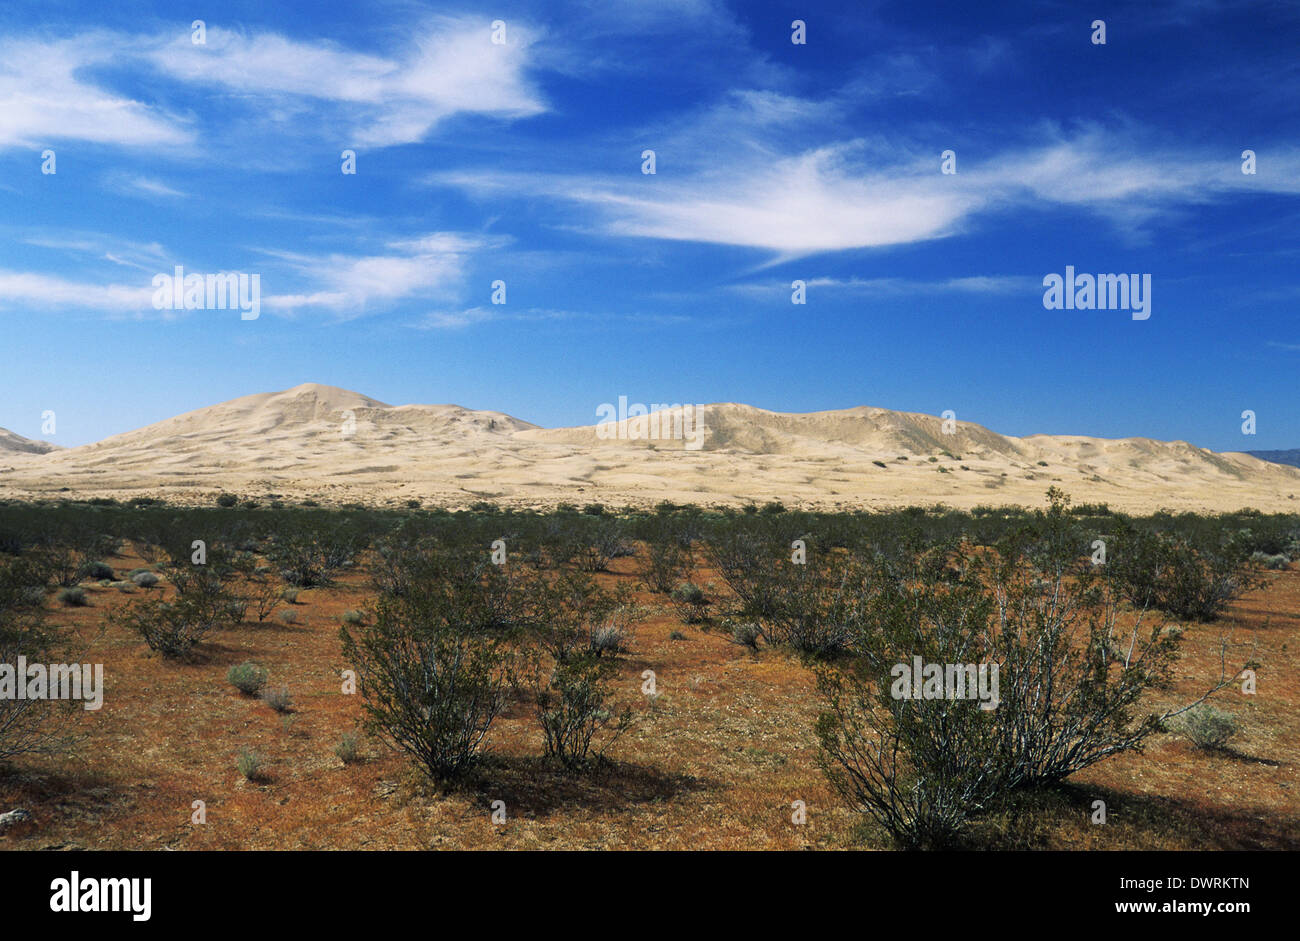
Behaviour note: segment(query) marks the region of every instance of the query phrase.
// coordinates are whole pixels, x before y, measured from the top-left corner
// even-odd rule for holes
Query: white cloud
[[[465,265],[470,252],[504,245],[501,239],[469,236],[453,233],[433,233],[418,238],[389,242],[387,254],[356,256],[338,254],[310,256],[271,252],[266,253],[282,260],[319,289],[308,293],[270,295],[263,300],[264,306],[272,310],[294,311],[304,308],[321,308],[347,320],[402,300],[415,297],[456,298],[463,289]]]
[[[491,43],[490,17],[441,17],[416,25],[408,49],[393,57],[356,52],[327,41],[303,41],[269,33],[246,34],[220,28],[208,28],[205,45],[194,46],[186,34],[159,45],[147,54],[155,65],[174,77],[195,84],[218,87],[271,101],[290,100],[300,104],[313,100],[346,107],[352,126],[350,132],[356,145],[381,147],[422,141],[439,121],[458,113],[474,113],[506,118],[526,117],[547,110],[525,75],[534,34],[526,24],[513,20],[507,24],[506,44]]]
[[[152,310],[152,287],[148,285],[98,284],[71,281],[63,278],[36,273],[0,270],[0,305],[8,306],[17,303],[44,308],[51,307],[83,308],[101,312],[128,313]]]
[[[482,307],[476,307],[456,312],[431,312],[425,315],[415,326],[425,329],[457,329],[495,319],[494,314],[490,311]]]
[[[132,147],[176,146],[190,142],[194,134],[177,119],[153,107],[100,87],[83,77],[86,69],[107,63],[124,53],[120,38],[109,34],[89,34],[56,41],[20,40],[0,40],[0,147],[37,147],[67,139]]]
[[[187,194],[168,186],[160,181],[148,177],[138,176],[121,181],[124,187],[142,194],[149,196],[171,198],[186,198]]]
[[[1173,209],[1221,199],[1236,192],[1300,193],[1300,156],[1294,148],[1267,148],[1269,167],[1252,176],[1242,174],[1236,155],[1188,153],[1150,144],[1134,134],[1089,128],[1067,136],[1048,126],[1039,130],[1043,143],[993,152],[979,159],[959,153],[957,174],[940,174],[941,143],[924,143],[900,137],[889,143],[879,138],[824,142],[795,150],[789,142],[812,139],[837,125],[838,105],[766,93],[737,93],[674,132],[643,135],[656,152],[657,174],[641,175],[630,156],[628,170],[619,174],[529,174],[486,171],[437,173],[427,181],[497,196],[541,196],[591,208],[590,226],[613,235],[721,244],[765,250],[784,260],[829,251],[908,244],[957,235],[990,211],[1073,206],[1095,212],[1122,228],[1135,229]]]
[[[1008,295],[1041,291],[1041,277],[1003,276],[968,276],[935,281],[927,281],[897,278],[849,279],[817,278],[806,281],[808,288],[827,288],[859,293],[880,295],[947,294]]]

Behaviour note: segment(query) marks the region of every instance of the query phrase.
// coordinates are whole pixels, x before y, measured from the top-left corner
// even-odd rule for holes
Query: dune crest
[[[0,427],[0,455],[19,454],[44,454],[61,449],[58,445],[47,442],[26,438]]]

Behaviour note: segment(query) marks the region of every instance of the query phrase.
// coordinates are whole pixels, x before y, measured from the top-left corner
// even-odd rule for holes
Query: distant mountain
[[[1292,466],[1300,467],[1300,449],[1291,449],[1289,450],[1257,450],[1244,452],[1265,461]]]
[[[218,492],[342,503],[399,505],[409,500],[459,507],[483,500],[514,506],[599,503],[615,506],[649,506],[661,502],[734,505],[767,501],[825,509],[937,504],[1042,506],[1047,488],[1057,485],[1080,503],[1106,503],[1118,510],[1297,510],[1300,470],[1243,453],[1216,453],[1184,442],[1043,435],[1005,436],[977,424],[865,406],[804,414],[779,413],[737,403],[701,405],[688,415],[680,405],[658,414],[654,421],[623,416],[606,424],[548,430],[499,412],[444,405],[390,405],[345,389],[309,383],[285,391],[255,394],[197,410],[81,447],[57,450],[13,436],[0,440],[0,497],[155,496],[174,502],[210,505]]]

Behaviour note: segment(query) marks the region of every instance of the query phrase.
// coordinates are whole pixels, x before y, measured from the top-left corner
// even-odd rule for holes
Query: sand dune
[[[1294,510],[1300,470],[1237,453],[1214,453],[1186,442],[1037,435],[1013,438],[965,421],[946,432],[940,417],[866,407],[802,414],[778,413],[732,402],[702,406],[697,413],[705,433],[699,450],[688,448],[680,409],[655,419],[656,430],[631,420],[603,426],[543,429],[500,412],[470,410],[454,405],[392,405],[335,387],[307,383],[286,391],[251,395],[188,413],[82,447],[38,453],[46,445],[6,433],[0,437],[0,493],[10,498],[158,495],[174,502],[207,503],[220,491],[378,505],[414,499],[457,507],[485,499],[508,505],[549,506],[558,502],[648,505],[664,500],[710,504],[775,501],[818,508],[878,507],[904,504],[1041,505],[1048,486],[1061,486],[1079,502],[1105,502],[1118,509]]]
[[[0,456],[20,453],[43,454],[59,449],[59,446],[46,442],[28,439],[0,427]]]

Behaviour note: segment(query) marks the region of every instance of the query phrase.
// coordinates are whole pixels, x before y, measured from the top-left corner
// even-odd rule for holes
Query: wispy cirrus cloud
[[[187,194],[168,185],[157,179],[140,175],[128,175],[116,174],[110,176],[109,183],[116,191],[148,197],[166,199],[187,198]]]
[[[739,246],[767,251],[781,260],[834,251],[910,244],[958,235],[996,211],[1070,207],[1092,212],[1130,232],[1174,209],[1208,203],[1242,192],[1300,195],[1300,150],[1288,143],[1270,148],[1268,173],[1242,174],[1235,154],[1192,154],[1157,144],[1126,128],[1114,132],[1092,124],[1069,131],[1043,123],[1031,135],[1038,140],[970,158],[961,155],[957,174],[940,173],[941,140],[928,145],[916,136],[829,141],[795,150],[789,141],[806,139],[810,130],[834,125],[847,103],[839,99],[810,100],[772,93],[738,92],[671,133],[650,131],[641,136],[656,150],[657,173],[642,176],[632,164],[624,173],[534,174],[488,170],[437,172],[426,179],[430,184],[456,187],[489,198],[541,197],[587,209],[590,227],[611,235]]]
[[[151,310],[153,289],[147,284],[82,282],[56,276],[37,273],[12,271],[0,269],[0,307],[12,308],[15,304],[42,309],[73,308],[113,314],[140,313]]]
[[[412,298],[458,299],[463,291],[466,265],[472,252],[504,246],[504,239],[455,233],[432,233],[416,238],[389,241],[383,254],[361,255],[333,254],[317,256],[270,251],[266,254],[284,263],[300,281],[316,288],[300,293],[281,293],[267,296],[263,302],[266,309],[288,313],[316,309],[342,320],[354,319]]]
[[[542,113],[547,107],[527,75],[536,30],[514,19],[507,26],[506,43],[492,43],[490,16],[435,17],[412,29],[408,46],[385,55],[358,52],[326,40],[305,41],[267,32],[248,33],[220,28],[209,29],[204,45],[194,45],[187,34],[161,43],[147,53],[147,60],[172,78],[192,84],[223,89],[256,99],[293,101],[300,108],[314,103],[344,114],[351,125],[349,132],[358,145],[383,147],[422,141],[440,121],[460,113],[516,119]]]
[[[103,73],[109,66],[151,67],[175,83],[233,93],[232,102],[273,123],[291,124],[304,133],[343,121],[350,140],[359,146],[384,147],[421,141],[442,121],[456,114],[477,114],[509,119],[541,114],[548,108],[528,76],[537,31],[523,21],[511,21],[504,45],[491,42],[490,17],[431,17],[410,30],[407,43],[381,55],[356,51],[331,40],[290,38],[274,32],[208,28],[204,44],[194,45],[188,29],[165,34],[137,34],[100,30],[57,39],[16,37],[0,40],[0,147],[34,147],[69,139],[128,147],[174,147],[195,144],[201,130],[188,118],[115,90]],[[157,81],[154,85],[165,97],[173,91]]]
[[[195,139],[195,130],[177,116],[114,91],[86,76],[87,70],[112,62],[126,45],[118,34],[97,32],[52,41],[8,38],[0,41],[0,148],[41,146],[66,139],[136,148],[187,145]]]
[[[1041,277],[1000,275],[980,275],[931,280],[898,278],[894,277],[870,278],[843,278],[823,277],[804,279],[807,289],[826,290],[858,296],[883,297],[899,297],[921,295],[975,295],[1010,296],[1042,292]],[[766,281],[731,285],[727,289],[735,293],[757,296],[769,296],[776,292],[789,292],[789,281]]]

